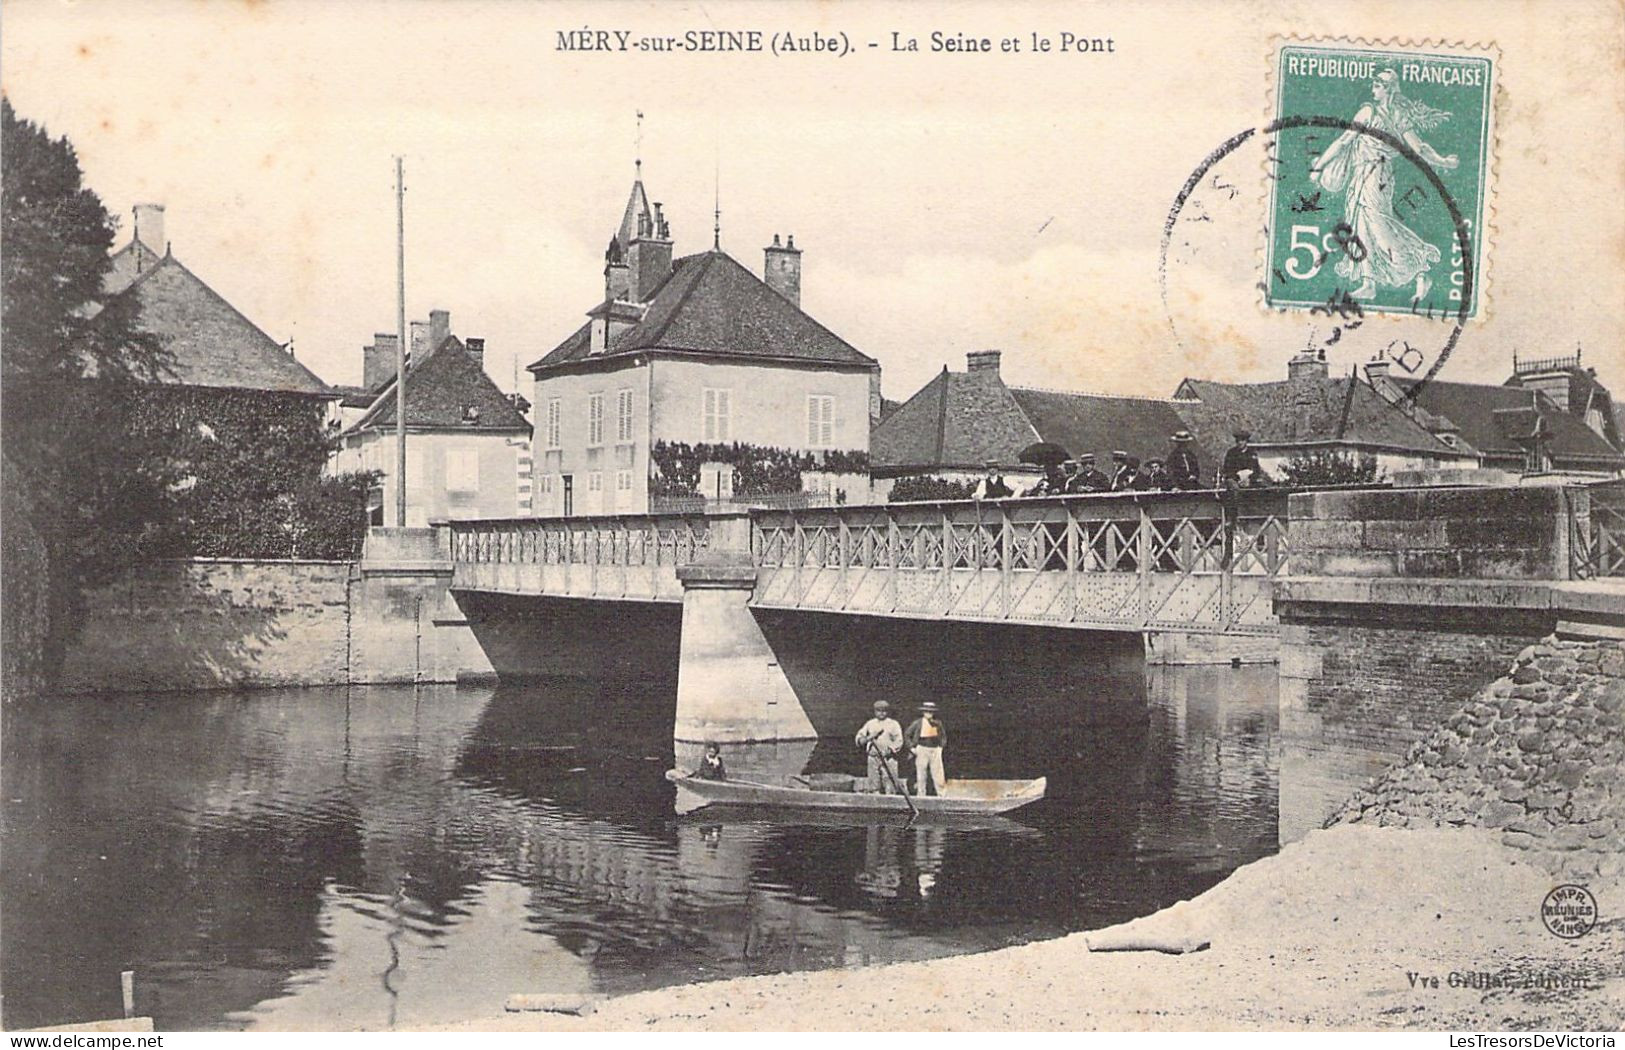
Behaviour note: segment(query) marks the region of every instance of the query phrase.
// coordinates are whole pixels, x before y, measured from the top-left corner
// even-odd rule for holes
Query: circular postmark
[[[1253,347],[1289,353],[1303,349],[1324,355],[1333,348],[1355,360],[1385,359],[1397,366],[1396,375],[1415,381],[1402,388],[1413,399],[1456,350],[1478,297],[1473,221],[1462,210],[1440,173],[1403,136],[1331,115],[1291,115],[1233,134],[1201,160],[1177,194],[1163,225],[1158,264],[1159,292],[1176,347],[1198,358],[1202,348],[1187,348],[1186,341],[1228,341],[1243,359]],[[1447,297],[1420,293],[1403,308],[1373,309],[1357,278],[1332,283],[1325,296],[1295,310],[1274,308],[1279,287],[1306,273],[1357,272],[1376,247],[1366,244],[1344,216],[1328,211],[1329,202],[1288,182],[1313,170],[1314,151],[1340,135],[1379,142],[1385,155],[1403,159],[1409,183],[1395,188],[1412,213],[1431,207],[1434,227],[1447,232],[1452,250],[1446,253],[1454,269]],[[1280,258],[1274,214],[1286,215],[1293,239],[1286,257]],[[1270,244],[1258,251],[1258,219],[1265,210],[1271,214],[1262,231]],[[1266,201],[1253,191],[1260,168],[1268,174]],[[1385,176],[1397,180],[1401,169],[1397,161]],[[1215,326],[1212,315],[1223,312],[1227,324]]]
[[[1595,897],[1586,887],[1574,884],[1563,884],[1555,887],[1547,894],[1541,906],[1541,917],[1548,931],[1559,938],[1576,939],[1585,935],[1596,925],[1598,915]]]

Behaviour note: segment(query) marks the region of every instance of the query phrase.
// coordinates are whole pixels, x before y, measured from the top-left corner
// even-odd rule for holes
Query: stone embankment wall
[[[351,563],[199,559],[146,564],[87,597],[85,622],[65,660],[61,684],[66,690],[80,692],[167,690],[337,684],[346,682]]]
[[[1519,652],[1508,675],[1493,682],[1448,718],[1440,728],[1413,744],[1404,761],[1355,794],[1327,823],[1374,823],[1386,826],[1468,825],[1500,830],[1505,844],[1532,851],[1551,871],[1576,874],[1625,875],[1625,642],[1564,641],[1552,636]]]
[[[449,587],[450,574],[428,559],[395,558],[392,563],[188,559],[145,564],[87,597],[84,625],[67,653],[60,686],[67,692],[121,692],[455,681],[493,676],[493,669]]]

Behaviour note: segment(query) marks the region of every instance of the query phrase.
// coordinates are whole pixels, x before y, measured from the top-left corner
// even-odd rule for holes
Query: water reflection
[[[498,688],[388,688],[60,700],[9,720],[4,737],[3,967],[5,1022],[11,1028],[117,1015],[119,970],[137,970],[137,1006],[161,1027],[391,1028],[491,1016],[512,992],[621,991],[748,973],[920,958],[997,946],[1115,922],[1190,895],[1276,845],[1274,669],[1155,669],[1149,679],[1109,679],[1088,696],[985,695],[954,710],[954,776],[1050,776],[1050,798],[1011,819],[941,827],[706,810],[679,821],[663,772],[672,761],[670,689],[557,682]],[[857,771],[850,740],[827,740],[797,760],[812,771]]]

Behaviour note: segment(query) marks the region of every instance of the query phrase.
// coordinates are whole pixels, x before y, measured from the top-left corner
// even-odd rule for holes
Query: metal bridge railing
[[[761,572],[756,605],[860,613],[1045,623],[1074,623],[1138,629],[1267,630],[1274,627],[1267,582],[1288,570],[1287,492],[1253,489],[1220,495],[1213,492],[1146,493],[897,504],[753,513],[752,557]]]
[[[1567,492],[1570,564],[1570,575],[1576,579],[1595,579],[1625,576],[1625,480],[1570,487]]]

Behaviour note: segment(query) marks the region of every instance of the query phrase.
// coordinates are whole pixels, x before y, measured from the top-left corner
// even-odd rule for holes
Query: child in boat
[[[695,772],[695,776],[701,779],[720,781],[726,780],[726,773],[724,764],[720,754],[720,747],[716,742],[707,743],[705,754],[699,767]]]

